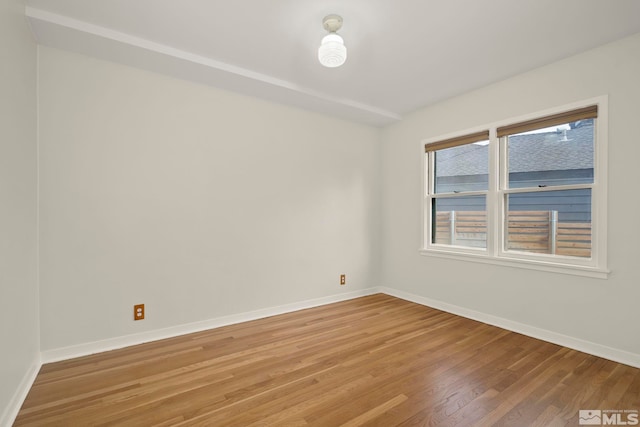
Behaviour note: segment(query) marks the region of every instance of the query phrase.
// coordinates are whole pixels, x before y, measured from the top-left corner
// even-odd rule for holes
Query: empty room
[[[310,0],[182,1],[156,0],[1,0],[0,17],[0,426],[519,426],[638,425],[640,406],[640,204],[634,186],[640,181],[640,2],[636,0],[466,0],[454,1]]]

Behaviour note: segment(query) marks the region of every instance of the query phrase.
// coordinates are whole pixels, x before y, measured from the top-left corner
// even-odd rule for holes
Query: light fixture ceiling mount
[[[330,33],[324,37],[318,50],[318,58],[321,64],[326,67],[333,68],[341,66],[346,61],[347,55],[347,51],[342,37],[336,33],[342,27],[343,21],[341,16],[334,14],[329,14],[322,20],[323,28]]]
[[[340,16],[335,14],[331,14],[324,17],[323,21],[323,27],[326,31],[331,32],[336,32],[342,28],[343,22],[343,18]]]

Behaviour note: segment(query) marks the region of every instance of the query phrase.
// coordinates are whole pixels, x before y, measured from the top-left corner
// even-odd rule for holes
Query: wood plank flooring
[[[61,362],[43,366],[17,418],[15,426],[413,426],[577,426],[579,409],[640,410],[640,370],[378,293],[371,296]]]

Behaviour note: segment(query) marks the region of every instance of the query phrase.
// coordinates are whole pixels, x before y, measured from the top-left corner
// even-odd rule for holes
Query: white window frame
[[[423,178],[421,197],[422,201],[421,247],[419,251],[422,255],[545,271],[604,279],[608,278],[607,259],[607,193],[608,97],[605,95],[497,122],[463,131],[424,140],[420,144]],[[508,251],[504,247],[506,228],[506,194],[517,191],[507,189],[507,154],[506,145],[507,137],[497,138],[496,128],[585,107],[598,105],[598,115],[595,126],[594,167],[594,183],[566,186],[552,186],[542,189],[536,187],[535,191],[555,191],[571,188],[591,188],[591,214],[592,240],[591,257],[587,258]],[[487,191],[472,191],[451,195],[435,194],[433,178],[429,173],[433,169],[434,155],[425,152],[425,144],[432,143],[489,129],[489,185]],[[474,195],[486,195],[487,221],[487,249],[437,244],[431,242],[432,213],[431,208],[432,199],[437,198]]]

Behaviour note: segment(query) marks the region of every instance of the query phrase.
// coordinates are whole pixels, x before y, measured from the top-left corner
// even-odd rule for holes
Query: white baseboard
[[[36,378],[42,364],[40,359],[38,356],[32,363],[29,369],[25,374],[8,405],[0,416],[0,426],[5,427],[10,427],[15,421],[21,407]]]
[[[293,303],[242,313],[151,331],[55,349],[43,351],[40,360],[35,361],[24,377],[12,400],[0,417],[0,427],[11,426],[35,379],[42,364],[84,356],[92,354],[210,329],[315,307],[378,293],[382,293],[433,308],[502,328],[508,330],[631,366],[640,368],[640,354],[628,352],[572,337],[447,303],[387,287],[373,287],[366,289]]]
[[[440,301],[397,290],[392,288],[380,287],[379,291],[385,294],[468,318],[545,341],[617,362],[634,367],[640,368],[640,354],[633,353],[576,338],[491,315]]]
[[[379,288],[375,287],[308,300],[242,313],[156,330],[66,347],[42,351],[42,363],[49,363],[121,348],[206,330],[286,313],[352,299],[381,292]]]
[[[49,363],[121,348],[144,343],[258,319],[347,300],[376,293],[382,293],[485,323],[590,354],[634,367],[640,368],[640,354],[625,351],[543,329],[425,297],[386,287],[374,287],[366,289],[319,298],[237,314],[151,331],[55,349],[43,351],[41,355],[42,363]]]

